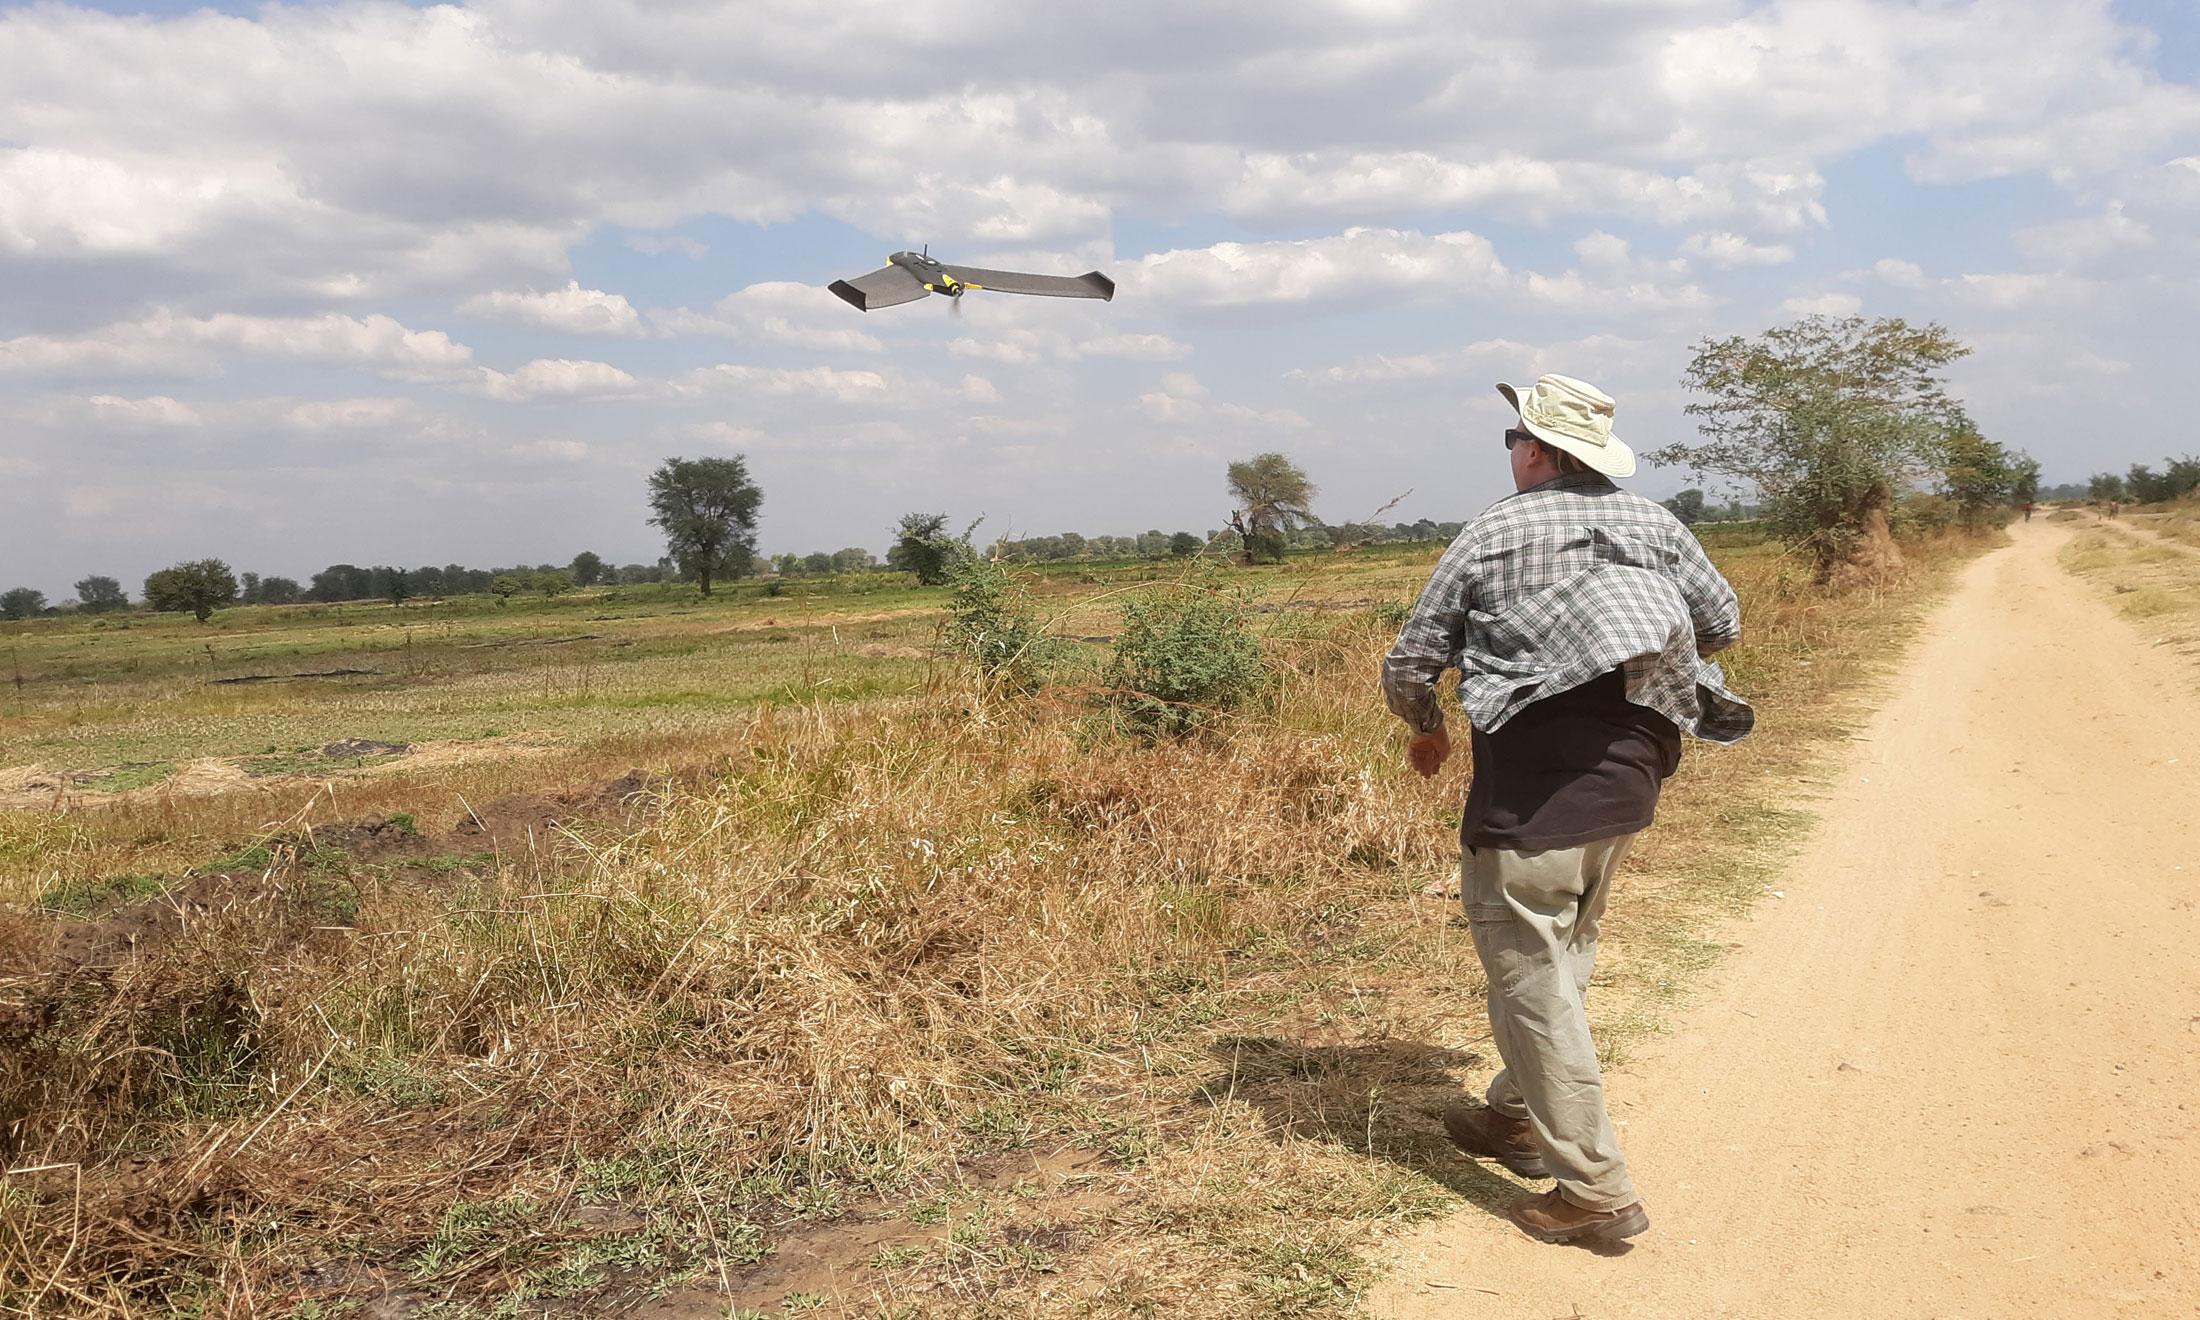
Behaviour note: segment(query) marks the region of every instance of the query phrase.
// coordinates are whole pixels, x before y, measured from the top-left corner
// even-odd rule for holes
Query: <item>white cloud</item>
[[[585,460],[590,452],[590,447],[583,441],[553,438],[524,441],[507,446],[506,452],[512,456],[524,458],[541,458],[564,462],[577,462]]]
[[[513,402],[545,398],[600,398],[639,395],[642,391],[641,382],[621,368],[596,360],[536,359],[509,374],[482,367],[479,379],[479,389],[490,398]]]
[[[1114,333],[1090,337],[1076,345],[1076,351],[1082,356],[1151,361],[1177,360],[1191,355],[1192,347],[1163,334],[1151,333]]]
[[[1118,281],[1146,301],[1167,306],[1236,307],[1317,302],[1374,295],[1452,299],[1478,292],[1496,292],[1505,288],[1508,273],[1487,240],[1465,231],[1430,236],[1411,231],[1362,227],[1326,238],[1255,243],[1224,242],[1207,248],[1171,250],[1128,264]]]
[[[1908,289],[1918,289],[1926,286],[1927,278],[1923,270],[1917,263],[1897,258],[1884,258],[1874,263],[1870,272],[1883,282],[1894,287]]]
[[[793,282],[775,281],[750,285],[719,300],[707,314],[683,308],[651,312],[651,321],[661,332],[673,335],[723,335],[755,343],[831,351],[882,352],[884,346],[878,338],[851,325],[850,320],[861,315],[824,288]]]
[[[174,428],[196,428],[205,420],[198,409],[167,396],[158,395],[132,399],[111,395],[94,395],[85,400],[86,412],[93,423],[120,424],[135,426]]]
[[[1786,244],[1757,244],[1738,234],[1723,231],[1692,235],[1681,244],[1683,254],[1721,269],[1751,266],[1784,264],[1795,259],[1794,249]]]
[[[643,333],[640,316],[623,295],[581,287],[577,281],[569,281],[563,288],[544,292],[491,292],[475,296],[460,304],[461,313],[577,334],[633,337]]]
[[[889,392],[888,379],[878,371],[842,370],[827,367],[771,368],[742,364],[721,364],[685,373],[675,387],[680,393],[693,395],[723,391],[742,392],[771,396],[794,396],[821,399],[844,404],[885,400]]]
[[[28,335],[0,342],[0,373],[49,374],[211,374],[219,369],[221,353],[372,368],[400,378],[430,379],[463,369],[471,362],[471,350],[439,331],[414,331],[386,315],[358,317],[334,313],[308,317],[267,317],[225,313],[207,317],[185,317],[164,309],[138,322],[114,324],[82,336]]]
[[[1837,292],[1825,292],[1820,294],[1791,296],[1782,302],[1781,309],[1790,314],[1801,316],[1818,315],[1832,317],[1843,317],[1856,314],[1862,309],[1862,299],[1855,295]]]
[[[285,411],[284,420],[292,426],[305,431],[337,431],[385,427],[412,417],[417,411],[412,401],[403,398],[367,397],[301,402]]]
[[[989,379],[973,374],[966,374],[962,379],[957,391],[960,397],[969,403],[999,403],[1002,397],[997,387]]]

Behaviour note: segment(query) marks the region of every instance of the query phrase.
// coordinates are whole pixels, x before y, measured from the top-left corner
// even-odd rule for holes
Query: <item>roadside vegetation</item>
[[[1039,571],[964,564],[936,589],[877,572],[668,595],[651,585],[491,603],[227,608],[203,628],[187,616],[31,620],[12,631],[18,673],[0,710],[13,794],[0,812],[1,1297],[28,1314],[496,1316],[572,1307],[597,1315],[657,1295],[660,1315],[784,1314],[1178,1316],[1344,1315],[1370,1277],[1364,1249],[1391,1224],[1507,1196],[1512,1185],[1448,1148],[1433,1115],[1491,1070],[1473,957],[1444,897],[1465,767],[1427,784],[1406,773],[1374,686],[1378,661],[1437,547],[1376,547],[1252,568],[1171,561]],[[1760,891],[1804,818],[1780,806],[1834,744],[1844,716],[1972,537],[1911,542],[1908,574],[1839,593],[1754,528],[1701,528],[1743,596],[1749,631],[1729,669],[1763,714],[1761,735],[1733,751],[1697,750],[1630,871],[1597,1010],[1615,1052],[1651,1028],[1716,948],[1701,931]]]
[[[2117,519],[2105,518],[2100,509],[2072,510],[2077,533],[2061,553],[2064,566],[2104,590],[2115,609],[2154,642],[2200,664],[2200,499],[2190,499],[2121,510]]]

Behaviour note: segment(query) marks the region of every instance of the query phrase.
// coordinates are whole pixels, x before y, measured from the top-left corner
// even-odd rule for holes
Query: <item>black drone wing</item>
[[[1111,300],[1115,289],[1114,281],[1096,270],[1080,276],[1059,276],[1003,271],[943,264],[941,269],[953,278],[985,290],[1041,296],[1086,298]]]
[[[829,286],[830,291],[863,311],[902,304],[928,296],[928,290],[919,278],[900,265],[890,265],[852,280],[837,280]]]

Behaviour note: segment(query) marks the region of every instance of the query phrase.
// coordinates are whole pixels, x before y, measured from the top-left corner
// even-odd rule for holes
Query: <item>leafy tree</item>
[[[163,612],[191,612],[203,625],[215,609],[236,601],[239,589],[238,582],[227,565],[218,559],[204,559],[179,564],[152,574],[145,580],[144,593],[149,608]]]
[[[875,558],[869,550],[859,547],[849,547],[834,552],[830,559],[833,569],[840,572],[857,571],[872,568],[875,564]]]
[[[407,599],[412,598],[413,592],[406,572],[402,570],[392,570],[386,578],[385,594],[393,606],[401,605]]]
[[[1187,558],[1197,554],[1204,544],[1203,539],[1194,533],[1181,531],[1169,537],[1168,552],[1174,557]]]
[[[90,575],[74,584],[80,608],[89,612],[105,612],[125,608],[128,604],[127,594],[116,579],[101,575]]]
[[[519,578],[510,573],[499,573],[492,578],[489,591],[499,598],[500,605],[507,604],[510,598],[522,590],[523,584]]]
[[[2124,477],[2113,473],[2100,473],[2092,475],[2088,484],[2088,497],[2095,500],[2107,500],[2120,501],[2128,497]]]
[[[583,551],[575,556],[570,565],[569,570],[574,584],[583,587],[595,585],[603,579],[605,566],[601,557],[590,551]]]
[[[2012,503],[2019,504],[2036,502],[2039,497],[2040,463],[2029,455],[2020,451],[2010,455],[2011,486],[2009,496]]]
[[[293,604],[300,600],[303,594],[300,584],[290,578],[279,576],[270,576],[261,580],[258,590],[259,603],[269,605]]]
[[[1966,422],[1947,437],[1941,486],[1964,526],[1975,529],[1984,519],[1987,511],[2004,505],[2010,500],[2015,481],[2012,458],[2002,446],[1987,439]]]
[[[921,585],[939,585],[947,582],[951,567],[973,554],[967,532],[959,538],[946,533],[946,514],[909,513],[902,517],[896,529],[895,540],[886,557],[887,567],[914,574]]]
[[[2166,476],[2170,486],[2173,498],[2180,498],[2200,490],[2200,459],[2189,455],[2180,459],[2167,461]]]
[[[26,587],[17,587],[0,594],[0,620],[14,621],[35,617],[46,609],[46,599],[41,591]]]
[[[1705,511],[1705,496],[1700,489],[1691,487],[1683,490],[1662,503],[1682,524],[1692,526],[1703,518]]]
[[[553,597],[572,590],[576,584],[572,574],[564,569],[539,570],[530,577],[529,586],[546,597]]]
[[[749,477],[742,457],[728,458],[668,459],[649,477],[651,523],[665,532],[669,553],[684,573],[697,578],[703,595],[710,596],[714,579],[738,577],[749,571],[753,560],[756,522],[762,492]]]
[[[351,564],[335,564],[313,575],[306,594],[311,600],[324,603],[375,598],[380,595],[371,573],[367,570]]]
[[[1811,317],[1749,337],[1701,339],[1682,382],[1701,397],[1685,410],[1698,419],[1700,439],[1666,446],[1648,455],[1654,461],[1751,480],[1764,494],[1772,527],[1783,539],[1812,551],[1819,581],[1828,581],[1843,567],[1871,560],[1890,566],[1900,562],[1886,522],[1898,489],[1938,469],[1944,441],[1962,420],[1961,408],[1944,390],[1942,372],[1970,350],[1937,323],[1915,328],[1897,318]]]
[[[241,585],[239,595],[240,604],[258,604],[261,581],[260,575],[252,572],[246,572],[240,575]]]
[[[1317,490],[1304,472],[1279,452],[1269,452],[1227,465],[1227,483],[1232,498],[1243,511],[1244,528],[1242,532],[1249,562],[1281,562],[1284,543],[1283,535],[1298,528],[1320,524],[1310,507]]]

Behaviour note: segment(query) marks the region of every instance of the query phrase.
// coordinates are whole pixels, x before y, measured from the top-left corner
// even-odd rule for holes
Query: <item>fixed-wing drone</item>
[[[862,311],[908,303],[934,293],[957,299],[973,289],[1041,296],[1111,300],[1116,283],[1098,270],[1074,277],[1003,271],[943,264],[929,257],[927,248],[923,253],[897,252],[887,257],[888,265],[852,280],[836,280],[829,287],[832,292]]]

